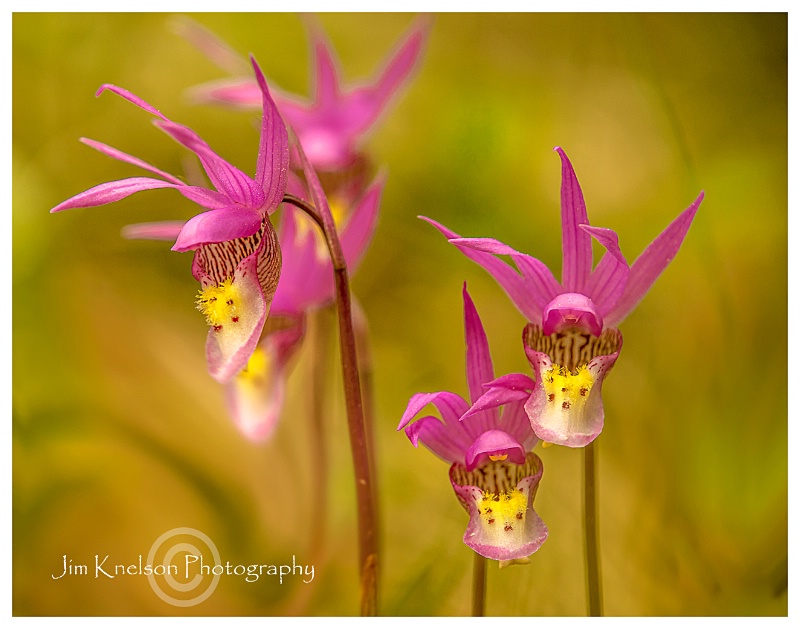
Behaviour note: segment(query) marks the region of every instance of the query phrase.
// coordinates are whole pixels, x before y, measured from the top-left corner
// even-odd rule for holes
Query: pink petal
[[[105,90],[110,91],[122,97],[148,112],[165,121],[168,120],[161,112],[145,101],[129,91],[111,84],[105,84],[100,87],[96,93],[96,97],[99,97]]]
[[[419,393],[412,396],[402,417],[397,429],[398,431],[406,427],[421,410],[429,404],[433,404],[439,411],[446,424],[457,424],[459,419],[468,410],[468,404],[459,396],[453,393],[447,392],[436,392],[434,393]]]
[[[476,415],[490,409],[495,409],[501,406],[529,398],[530,392],[522,390],[499,387],[490,387],[483,395],[479,397],[469,409],[461,417],[462,423],[472,419]]]
[[[129,239],[142,239],[157,240],[174,241],[178,236],[186,221],[164,221],[158,222],[134,224],[123,227],[122,232],[123,237]]]
[[[464,431],[454,430],[452,426],[445,425],[438,418],[431,416],[426,416],[405,427],[405,433],[415,447],[421,442],[435,454],[444,460],[451,463],[456,462],[464,464],[464,454],[469,446],[469,439]]]
[[[256,347],[264,325],[270,305],[264,295],[259,279],[258,268],[259,256],[268,237],[265,235],[259,248],[240,262],[234,274],[233,281],[237,284],[242,302],[242,306],[237,306],[237,320],[224,323],[218,330],[213,327],[209,329],[206,345],[206,354],[210,375],[219,382],[226,383],[245,366]]]
[[[483,267],[500,285],[523,315],[529,320],[536,321],[541,313],[536,302],[531,295],[527,282],[513,269],[509,265],[490,254],[475,250],[465,245],[456,245],[463,254]],[[423,216],[418,216],[423,220],[434,226],[448,239],[459,239],[459,235],[433,220]]]
[[[617,304],[606,318],[607,326],[617,326],[638,304],[659,276],[676,255],[686,235],[696,213],[704,197],[702,191],[692,204],[685,210],[647,247],[630,268],[630,272],[625,289]]]
[[[146,162],[107,145],[87,138],[80,138],[81,142],[113,158],[142,168],[160,176],[167,180],[179,185],[186,185],[183,181],[172,175],[154,167]]]
[[[286,191],[289,161],[288,132],[275,104],[271,97],[263,74],[254,57],[250,57],[258,85],[263,96],[261,131],[255,181],[261,186],[264,194],[264,211],[271,214],[280,204]]]
[[[390,57],[375,87],[375,91],[379,108],[384,108],[386,104],[409,78],[413,72],[421,54],[422,48],[430,28],[430,20],[423,18],[418,21],[404,38],[399,47]]]
[[[180,16],[173,20],[173,27],[176,33],[192,44],[221,69],[231,74],[242,74],[247,72],[249,68],[245,60],[225,42],[214,33],[197,22],[186,17]],[[260,93],[259,98],[258,103],[260,103]]]
[[[235,202],[251,209],[260,209],[264,203],[264,193],[260,186],[240,170],[229,163],[214,152],[202,138],[189,128],[165,119],[161,121],[156,121],[155,124],[179,143],[195,153],[200,160],[210,180],[217,190]]]
[[[49,211],[52,213],[68,209],[93,207],[110,203],[120,200],[141,191],[162,188],[177,188],[175,184],[155,179],[143,177],[137,177],[103,183],[76,195],[59,204]]]
[[[342,250],[348,265],[348,270],[352,273],[358,265],[371,240],[375,230],[381,197],[386,180],[385,173],[380,173],[365,192],[355,207],[342,230],[340,238]]]
[[[509,255],[512,259],[527,283],[530,300],[537,306],[529,314],[534,315],[529,320],[538,321],[546,304],[562,291],[560,285],[546,265],[537,259],[517,251],[511,247],[491,238],[455,238],[448,241],[460,247],[467,247],[474,250],[497,255]]]
[[[306,20],[306,24],[310,31],[310,37],[314,51],[315,69],[315,83],[314,88],[315,100],[322,108],[336,101],[339,94],[338,64],[330,45],[321,28],[310,20]]]
[[[252,109],[262,106],[263,94],[256,81],[251,78],[227,78],[208,82],[188,89],[189,98],[196,103],[217,103],[241,109]]]
[[[195,216],[185,223],[172,250],[182,252],[195,249],[204,244],[225,242],[250,236],[259,231],[262,223],[262,218],[258,211],[241,208],[225,208],[227,209],[212,210]]]
[[[580,225],[580,228],[594,237],[601,243],[607,251],[602,258],[590,276],[583,291],[594,303],[600,316],[604,317],[616,305],[626,286],[629,274],[629,268],[626,260],[619,247],[617,234],[609,229]]]
[[[494,379],[494,371],[487,338],[480,318],[464,282],[463,289],[465,338],[466,352],[466,374],[470,398],[473,402],[480,398],[484,392],[483,383],[488,382]],[[482,429],[487,430],[496,424],[499,418],[499,414],[495,408],[485,414],[487,423]]]
[[[527,414],[525,411],[525,404],[527,398],[504,405],[502,416],[499,425],[500,429],[506,432],[518,441],[526,452],[532,451],[539,439],[533,431]]]
[[[500,456],[505,455],[509,461],[518,465],[524,464],[526,457],[526,452],[518,441],[504,431],[498,430],[488,430],[479,436],[470,446],[465,455],[465,465],[468,472],[490,460],[488,456]]]
[[[563,260],[562,267],[562,286],[566,292],[582,292],[586,282],[592,269],[592,254],[591,237],[578,226],[582,224],[589,224],[585,204],[580,186],[571,164],[565,153],[560,147],[555,147],[562,160],[562,179],[561,192]]]
[[[267,334],[255,351],[263,351],[266,363],[264,371],[257,370],[258,365],[248,362],[246,373],[242,372],[226,386],[226,395],[229,410],[234,422],[245,437],[255,442],[262,442],[268,439],[273,433],[281,414],[290,359],[294,356],[303,338],[305,328],[304,319],[298,319],[291,322],[290,326]]]

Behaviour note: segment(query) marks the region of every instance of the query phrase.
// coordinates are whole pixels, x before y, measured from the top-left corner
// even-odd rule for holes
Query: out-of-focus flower
[[[304,339],[307,314],[332,302],[334,298],[333,269],[325,243],[318,229],[303,212],[288,204],[284,204],[278,234],[283,260],[282,274],[272,303],[270,319],[262,339],[245,368],[227,386],[228,406],[235,423],[248,438],[254,441],[266,440],[272,433],[281,415],[286,382],[292,359]],[[354,272],[374,233],[380,199],[385,179],[380,175],[359,198],[351,201],[353,207],[342,210],[340,205],[333,206],[339,224],[341,245],[350,273]],[[297,196],[306,196],[295,179],[290,179],[289,191]]]
[[[562,163],[561,201],[563,257],[562,282],[558,282],[543,263],[496,240],[488,238],[464,238],[432,220],[426,219],[465,254],[493,276],[529,322],[522,334],[527,357],[535,373],[535,380],[523,374],[511,374],[494,380],[465,417],[526,397],[525,408],[534,431],[542,441],[579,448],[591,442],[602,430],[604,418],[601,389],[605,377],[614,364],[622,345],[622,336],[616,328],[641,300],[678,251],[703,198],[703,193],[664,230],[629,267],[619,248],[617,236],[613,230],[590,226],[581,189],[570,162],[562,149],[557,147]],[[597,266],[592,270],[592,236],[607,250]],[[519,272],[494,255],[510,255]]]
[[[501,414],[497,406],[481,410],[464,417],[471,405],[457,394],[449,392],[417,393],[410,400],[398,427],[403,430],[416,447],[420,441],[435,454],[451,464],[450,481],[460,502],[470,515],[469,523],[464,538],[464,543],[483,556],[509,563],[525,558],[534,553],[546,539],[547,528],[533,508],[533,502],[543,470],[541,459],[531,451],[539,440],[531,430],[524,408],[524,400],[510,401]],[[480,318],[464,285],[463,289],[466,349],[466,373],[471,402],[476,402],[484,391],[483,385],[495,378],[487,339]],[[430,415],[410,423],[430,403],[438,409],[442,419]]]
[[[159,188],[174,188],[186,197],[208,210],[183,223],[174,221],[129,226],[124,233],[130,237],[176,240],[172,250],[181,252],[195,250],[191,273],[202,284],[197,306],[205,315],[210,326],[206,347],[209,371],[219,382],[226,382],[245,366],[259,339],[278,283],[281,265],[281,254],[277,236],[268,217],[280,204],[286,189],[289,157],[287,130],[272,100],[261,70],[253,58],[252,62],[263,107],[260,142],[255,177],[250,177],[220,157],[192,130],[169,120],[159,111],[134,94],[113,85],[103,85],[98,92],[112,91],[157,117],[155,125],[197,155],[214,189],[189,185],[141,160],[104,144],[83,138],[83,142],[113,158],[138,166],[161,178],[137,177],[101,184],[73,197],[53,208],[51,212],[108,204],[141,191]]]
[[[428,28],[427,20],[418,21],[409,31],[395,51],[388,59],[378,77],[369,84],[347,88],[341,85],[338,60],[320,27],[309,19],[306,23],[309,29],[315,64],[312,86],[313,101],[309,102],[298,97],[275,90],[275,100],[287,124],[294,128],[309,160],[315,169],[324,171],[341,170],[351,167],[358,159],[360,142],[386,110],[393,97],[410,77],[419,58]],[[256,108],[262,104],[256,83],[249,77],[239,76],[210,82],[196,87],[192,91],[193,97],[202,102],[213,102],[241,108]],[[206,29],[188,20],[183,20],[178,24],[182,34],[225,70],[236,73],[235,53]]]

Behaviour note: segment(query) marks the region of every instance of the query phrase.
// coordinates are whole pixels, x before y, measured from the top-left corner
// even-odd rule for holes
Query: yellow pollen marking
[[[254,351],[244,369],[241,370],[236,378],[241,382],[251,384],[268,376],[271,366],[266,352],[261,347],[257,347]]]
[[[509,532],[522,523],[527,507],[527,501],[524,493],[519,489],[514,489],[509,492],[496,494],[485,491],[478,505],[482,517],[487,525],[496,526]]]
[[[227,278],[217,286],[209,286],[201,290],[198,294],[196,302],[197,307],[205,316],[208,323],[216,329],[227,324],[238,322],[240,312],[236,307],[241,305],[240,291],[231,278]]]
[[[504,454],[500,455],[489,455],[489,459],[492,461],[503,461],[507,459],[508,455],[507,454]]]
[[[541,444],[542,448],[548,448],[553,446],[554,444],[550,442],[548,442],[542,441]]]
[[[323,261],[329,259],[329,254],[327,244],[322,234],[318,228],[309,217],[298,213],[296,223],[296,239],[298,243],[305,241],[307,233],[313,231],[316,243],[315,252],[317,258]],[[341,201],[332,197],[329,201],[329,206],[337,231],[340,233],[349,215],[349,208]]]
[[[558,365],[553,365],[553,367],[542,374],[543,385],[548,404],[552,405],[565,411],[579,411],[583,409],[595,379],[586,364],[580,367],[573,373]]]

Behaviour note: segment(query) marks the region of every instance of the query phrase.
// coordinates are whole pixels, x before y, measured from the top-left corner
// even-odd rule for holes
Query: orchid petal
[[[463,540],[465,544],[484,557],[504,561],[524,558],[536,552],[545,541],[548,533],[547,528],[533,508],[533,503],[543,471],[541,459],[533,453],[528,453],[524,466],[509,465],[504,462],[493,462],[486,465],[496,469],[469,472],[457,463],[450,467],[451,484],[460,502],[468,512],[470,519]],[[492,474],[498,477],[507,477],[509,473],[516,477],[525,474],[514,487],[502,487],[503,493],[513,488],[521,492],[523,500],[519,514],[510,515],[505,513],[498,522],[494,514],[484,513],[480,506],[484,501],[484,489],[478,486],[479,475]]]
[[[521,444],[509,434],[500,430],[488,430],[479,436],[469,447],[465,455],[465,462],[466,470],[470,471],[487,462],[490,456],[501,456],[515,464],[520,465],[525,464],[526,453]]]
[[[127,239],[142,239],[157,240],[174,241],[178,236],[186,221],[163,221],[161,222],[141,223],[124,226],[122,230],[122,236]]]
[[[416,448],[420,442],[442,459],[451,463],[456,462],[464,464],[464,454],[469,446],[469,440],[465,432],[452,429],[441,422],[438,418],[431,416],[426,416],[405,427],[405,434]]]
[[[606,318],[607,326],[617,326],[634,309],[651,287],[655,281],[676,255],[691,225],[697,211],[704,198],[702,191],[692,204],[685,210],[659,235],[652,242],[634,262],[630,268],[630,272],[625,289],[616,305]]]
[[[446,424],[457,424],[459,419],[468,410],[468,405],[464,399],[454,393],[448,392],[437,392],[433,393],[419,393],[414,395],[410,400],[398,426],[397,431],[401,430],[406,427],[421,410],[429,404],[433,404],[441,414]]]
[[[125,153],[108,145],[86,138],[80,138],[81,142],[113,158],[142,168],[160,176],[169,181],[179,185],[185,185],[185,182],[172,175],[154,167],[140,159]]]
[[[199,214],[187,221],[179,235],[172,250],[182,252],[192,250],[209,243],[219,243],[251,236],[259,230],[262,224],[262,218],[258,211],[235,207],[225,209],[213,210]]]
[[[338,64],[330,45],[320,27],[309,19],[305,21],[310,31],[310,39],[314,50],[315,72],[315,82],[314,87],[315,99],[323,109],[335,102],[339,94]]]
[[[396,52],[392,53],[375,86],[375,93],[378,104],[378,110],[384,108],[386,103],[391,99],[413,72],[418,61],[430,27],[429,20],[420,20],[420,24],[414,26],[404,38]]]
[[[298,349],[304,334],[304,319],[292,320],[289,327],[268,333],[253,353],[246,366],[226,387],[226,397],[231,417],[241,432],[253,442],[263,442],[271,436],[280,418],[288,373],[289,362]]]
[[[74,196],[59,204],[50,210],[51,213],[69,209],[92,207],[108,204],[122,199],[141,191],[162,188],[177,188],[175,184],[147,177],[137,177],[108,182],[100,184]]]
[[[225,42],[208,29],[197,22],[184,16],[179,16],[172,21],[173,28],[176,33],[188,41],[221,69],[232,74],[245,74],[249,69],[245,60]],[[258,97],[260,103],[260,93]]]
[[[536,302],[532,297],[525,279],[506,263],[494,257],[494,255],[475,250],[465,245],[456,245],[465,256],[477,263],[487,271],[500,285],[523,315],[529,320],[535,321],[541,314]],[[418,216],[423,220],[435,227],[448,239],[460,239],[459,235],[433,220],[423,216]]]
[[[578,226],[582,224],[589,224],[583,195],[572,166],[564,151],[559,147],[553,149],[559,153],[562,163],[561,205],[562,213],[562,242],[563,252],[562,275],[562,286],[566,292],[582,292],[592,269],[592,254],[591,237]]]
[[[94,95],[98,97],[105,91],[110,91],[131,102],[149,113],[158,117],[165,121],[168,120],[160,111],[136,95],[129,91],[111,84],[103,84]]]
[[[258,185],[244,173],[216,154],[202,138],[189,128],[165,119],[161,121],[155,121],[156,126],[172,137],[176,141],[196,154],[215,188],[233,201],[251,209],[260,209],[264,201],[264,193]]]
[[[561,292],[561,287],[547,266],[537,259],[517,251],[511,247],[495,239],[489,238],[453,238],[448,241],[460,247],[464,246],[474,250],[497,255],[509,255],[528,284],[528,291],[538,310],[531,313],[534,317],[529,317],[530,320],[538,320],[545,305]]]
[[[469,294],[465,282],[463,286],[464,316],[466,355],[466,374],[470,398],[473,402],[482,396],[484,390],[482,384],[494,379],[494,371],[487,337],[479,315]],[[495,411],[489,414],[492,425],[496,424],[500,414]]]
[[[525,399],[530,398],[530,393],[523,390],[498,387],[491,387],[473,403],[473,404],[461,417],[462,422],[472,419],[476,415],[490,409],[495,409],[506,404]]]
[[[188,96],[194,103],[217,103],[243,109],[252,109],[262,105],[263,94],[256,81],[251,78],[236,78],[214,80],[188,89]]]
[[[285,125],[271,96],[264,76],[254,57],[250,58],[256,77],[257,82],[263,96],[261,132],[255,181],[261,186],[264,193],[264,212],[271,213],[280,205],[287,187],[289,159],[288,133]]]
[[[526,398],[505,405],[499,426],[501,429],[519,441],[525,451],[531,451],[540,440],[533,431],[531,427],[530,420],[525,410]]]
[[[584,225],[580,225],[581,229],[593,236],[607,250],[590,276],[583,291],[594,303],[600,316],[604,317],[614,306],[624,291],[629,275],[629,267],[626,260],[619,247],[617,234],[612,230]]]
[[[352,212],[341,232],[340,238],[342,250],[348,266],[348,270],[352,273],[358,265],[374,233],[378,215],[378,210],[386,179],[385,173],[380,173],[363,195]]]

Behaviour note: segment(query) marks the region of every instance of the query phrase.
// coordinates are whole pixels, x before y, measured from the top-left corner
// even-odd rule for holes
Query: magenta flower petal
[[[466,471],[471,471],[489,461],[508,460],[518,465],[524,465],[527,453],[519,442],[506,432],[494,429],[482,433],[469,447],[465,456]]]
[[[165,119],[161,121],[155,121],[156,125],[179,143],[195,153],[198,157],[210,180],[217,190],[235,202],[249,208],[260,209],[264,204],[265,195],[260,186],[248,176],[215,153],[202,138],[189,128]]]
[[[622,336],[614,329],[607,330],[590,345],[583,334],[543,335],[540,328],[528,324],[524,333],[526,355],[535,373],[536,385],[525,406],[533,430],[539,439],[546,442],[572,447],[583,447],[595,439],[602,431],[604,420],[604,412],[601,392],[604,379],[615,363],[622,345]],[[586,348],[594,346],[595,356],[576,356],[575,348]],[[536,347],[548,347],[560,362]],[[585,366],[581,364],[587,357],[589,362]]]
[[[158,169],[144,161],[105,144],[86,138],[79,138],[81,142],[113,158],[142,168],[160,176],[167,180],[180,186],[185,185],[185,182],[170,174]]]
[[[349,270],[352,273],[360,262],[373,236],[377,222],[378,212],[380,202],[386,180],[385,174],[381,172],[366,190],[342,229],[340,238],[342,250]]]
[[[525,452],[531,451],[540,440],[532,430],[530,420],[525,410],[525,404],[527,397],[518,401],[507,404],[504,409],[499,426],[501,430],[509,434],[521,444]]]
[[[599,336],[603,328],[603,322],[595,305],[590,298],[585,295],[577,293],[563,293],[550,302],[545,309],[542,317],[544,334],[548,335],[571,328],[578,328],[589,332],[595,336]]]
[[[97,98],[105,91],[110,91],[131,102],[149,113],[156,116],[164,121],[168,120],[160,111],[139,97],[125,89],[111,84],[103,84],[97,91],[95,95]]]
[[[378,104],[376,117],[385,106],[388,101],[397,93],[407,79],[412,75],[421,55],[422,50],[430,25],[429,20],[422,18],[411,29],[398,48],[396,52],[392,54],[377,82],[375,91]]]
[[[144,223],[128,225],[122,228],[122,236],[127,239],[143,239],[173,241],[177,238],[186,221],[161,221],[163,222]]]
[[[469,472],[457,463],[452,466],[450,472],[451,484],[463,507],[468,511],[470,519],[463,542],[483,557],[504,561],[528,557],[539,549],[547,538],[547,528],[533,508],[533,502],[543,470],[542,461],[534,454],[529,452],[524,466],[511,466],[504,462],[490,462],[477,471]],[[489,494],[481,485],[480,475],[505,479],[504,483]]]
[[[525,390],[500,387],[491,387],[477,399],[461,419],[464,420],[471,418],[477,414],[482,413],[491,409],[495,409],[507,404],[530,398],[530,392]]]
[[[296,352],[304,335],[305,328],[304,319],[291,320],[289,326],[266,334],[249,359],[245,368],[236,375],[226,386],[226,397],[230,414],[234,422],[244,436],[253,442],[263,442],[271,436],[279,420],[284,401],[285,389],[290,360]]]
[[[241,208],[230,208],[208,211],[195,216],[185,223],[172,250],[182,252],[195,249],[204,244],[224,242],[251,236],[259,230],[262,224],[262,218],[258,211]]]
[[[584,293],[593,300],[599,314],[602,318],[614,307],[623,293],[629,277],[629,268],[626,260],[619,247],[617,234],[613,230],[582,225],[579,227],[596,238],[607,250],[590,276],[584,289]]]
[[[563,261],[562,266],[562,286],[566,292],[581,292],[592,270],[592,256],[591,237],[578,226],[582,224],[589,224],[585,203],[581,189],[571,164],[565,153],[560,147],[555,147],[562,160],[562,181],[561,190]]]
[[[675,219],[643,252],[634,262],[630,268],[630,272],[625,289],[617,304],[607,316],[607,325],[616,327],[635,308],[659,276],[677,253],[685,237],[703,198],[705,192],[701,192],[694,202]]]
[[[466,341],[466,371],[468,387],[471,401],[477,400],[484,392],[483,383],[494,379],[494,371],[487,338],[480,318],[464,283],[463,288],[465,337]],[[492,418],[495,422],[499,416],[495,413]]]
[[[286,127],[270,94],[263,74],[255,59],[250,57],[258,85],[263,96],[261,132],[255,180],[263,191],[264,195],[264,211],[271,214],[280,204],[287,186],[289,158],[288,133]]]
[[[222,79],[210,82],[191,88],[188,92],[189,98],[193,101],[199,103],[214,103],[223,104],[242,109],[251,109],[262,103],[263,94],[257,83],[252,78],[238,78]]]
[[[51,213],[69,209],[93,207],[111,203],[120,200],[138,192],[146,190],[164,188],[177,188],[175,184],[155,179],[144,177],[136,177],[100,184],[70,198],[51,209]]]
[[[441,414],[446,424],[457,424],[459,419],[467,410],[469,406],[461,397],[453,393],[447,392],[437,392],[433,393],[419,393],[412,396],[397,428],[398,431],[404,429],[423,408],[429,404],[433,404]]]
[[[506,263],[495,258],[493,254],[476,251],[466,246],[456,245],[463,254],[483,267],[502,287],[522,314],[530,320],[536,320],[535,314],[539,312],[536,300],[532,297],[525,279]],[[429,223],[441,232],[448,240],[461,238],[460,236],[439,223],[424,216],[418,217]]]
[[[426,416],[405,427],[405,434],[416,448],[420,442],[435,454],[447,462],[458,462],[464,465],[464,454],[469,446],[469,437],[465,431],[454,430],[443,423],[438,418],[431,416]]]
[[[259,249],[242,260],[237,267],[233,279],[237,289],[239,303],[235,305],[235,314],[224,322],[213,326],[209,330],[206,345],[207,362],[211,376],[221,383],[226,383],[238,372],[245,367],[256,347],[265,322],[269,306],[262,291],[257,270]]]

